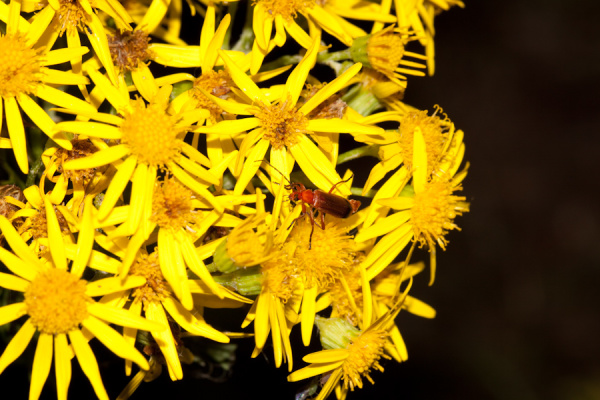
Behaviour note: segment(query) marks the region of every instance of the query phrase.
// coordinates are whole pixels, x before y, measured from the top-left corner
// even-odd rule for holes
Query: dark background
[[[600,9],[596,1],[576,0],[482,1],[470,0],[464,9],[454,8],[436,18],[437,69],[434,78],[410,78],[405,100],[416,107],[431,110],[434,103],[441,105],[459,129],[465,130],[466,158],[472,165],[463,189],[473,211],[457,220],[463,231],[450,233],[448,251],[438,253],[438,273],[434,287],[427,287],[427,279],[416,281],[412,294],[434,306],[439,314],[432,321],[401,313],[398,322],[409,351],[409,360],[404,364],[384,363],[385,373],[373,372],[374,386],[365,381],[365,389],[350,394],[349,399],[408,399],[587,400],[600,399],[600,321],[598,315],[600,272],[600,206],[598,188],[600,137],[598,110],[600,36],[596,25]],[[249,357],[253,346],[247,341],[241,342],[231,377],[224,384],[194,378],[194,372],[187,369],[184,381],[171,383],[166,372],[155,382],[143,385],[132,399],[166,397],[183,399],[246,398],[271,397],[290,400],[302,385],[285,383],[286,370],[273,368],[270,349],[256,360]],[[126,382],[120,364],[102,374],[111,398],[115,398]],[[91,398],[91,388],[75,361],[71,398]],[[20,385],[19,393],[26,393],[28,385],[24,370],[11,367],[0,378],[1,386]],[[44,388],[44,396],[55,398],[53,375]],[[102,365],[113,361],[110,355],[97,354]],[[304,366],[297,351],[295,369]]]

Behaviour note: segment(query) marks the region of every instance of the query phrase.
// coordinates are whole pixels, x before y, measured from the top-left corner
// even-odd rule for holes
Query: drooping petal
[[[55,369],[57,392],[57,398],[60,400],[67,400],[68,388],[71,380],[72,370],[70,353],[71,355],[72,353],[67,341],[66,334],[63,333],[54,335],[55,357],[54,355],[55,363]]]
[[[14,336],[5,349],[0,359],[0,374],[15,360],[21,355],[31,340],[36,330],[36,329],[30,319],[28,319]]]
[[[71,331],[68,333],[74,352],[83,371],[91,383],[98,398],[102,400],[108,400],[108,395],[104,386],[101,378],[97,361],[87,341],[79,329]]]
[[[149,366],[147,361],[143,355],[136,349],[127,343],[123,337],[116,331],[105,323],[90,314],[81,324],[86,328],[116,355],[124,359],[130,360],[136,363],[141,369],[148,370]]]
[[[38,399],[49,374],[52,363],[53,349],[53,336],[45,333],[40,333],[33,362],[31,377],[30,391],[29,398],[32,399]]]

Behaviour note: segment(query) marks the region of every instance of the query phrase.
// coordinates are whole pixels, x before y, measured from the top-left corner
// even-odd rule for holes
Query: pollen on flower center
[[[138,162],[156,166],[162,166],[174,158],[178,154],[181,142],[177,135],[183,130],[175,126],[176,118],[166,113],[164,105],[153,103],[146,106],[143,100],[139,98],[131,102],[133,110],[125,114],[124,121],[120,127],[120,129],[123,135],[122,142],[129,146],[133,154],[138,156]]]
[[[327,288],[342,274],[352,268],[354,257],[354,243],[349,235],[348,237],[344,229],[333,224],[327,224],[325,230],[315,227],[313,232],[310,249],[309,245],[311,224],[304,220],[297,222],[290,236],[290,240],[294,241],[297,246],[294,255],[294,261],[302,275],[307,288],[317,285],[321,288]]]
[[[88,316],[87,306],[91,299],[86,294],[86,283],[64,270],[51,268],[38,274],[30,284],[24,294],[27,313],[31,318],[31,322],[40,332],[50,334],[58,334],[65,333],[78,328],[79,324]]]
[[[118,31],[113,35],[107,35],[111,57],[116,67],[123,71],[131,71],[137,69],[141,63],[146,62],[151,56],[148,46],[150,39],[145,31],[141,30],[130,31],[125,30],[123,31]]]
[[[188,228],[196,222],[198,215],[194,210],[191,200],[195,197],[191,191],[172,178],[167,178],[161,183],[157,182],[155,186],[152,202],[152,213],[151,220],[156,223],[162,228],[168,228],[175,229]]]
[[[87,21],[87,16],[85,10],[81,5],[78,0],[59,0],[59,4],[60,6],[57,12],[59,29],[61,36],[66,30],[68,34],[73,33],[77,30],[84,31]],[[93,3],[91,0],[90,2],[93,8]]]
[[[308,120],[303,113],[292,107],[288,107],[288,100],[284,102],[267,106],[261,103],[259,112],[255,114],[261,121],[261,125],[264,130],[264,138],[270,141],[273,148],[280,149],[285,146],[289,147],[295,144],[299,141],[298,135],[302,133],[307,133],[306,127],[308,123]]]
[[[301,12],[308,8],[312,8],[315,4],[315,0],[255,0],[252,5],[260,4],[264,6],[269,14],[275,16],[280,15],[287,20],[295,19],[298,12]]]
[[[398,142],[404,163],[409,170],[411,169],[413,154],[414,132],[416,127],[420,128],[425,141],[427,156],[428,175],[435,171],[442,160],[452,124],[447,118],[443,119],[437,116],[438,109],[434,115],[428,116],[426,111],[420,111],[410,112],[405,115],[400,125]]]
[[[171,293],[170,287],[162,274],[159,262],[158,253],[156,251],[148,255],[142,254],[132,265],[128,275],[141,276],[146,278],[146,283],[133,291],[133,297],[138,301],[142,301],[145,307],[152,302],[160,302]]]
[[[447,243],[445,236],[448,231],[454,229],[461,230],[454,222],[456,216],[468,211],[468,204],[465,202],[466,198],[461,196],[454,196],[452,191],[461,190],[461,186],[453,187],[451,180],[444,177],[441,179],[428,182],[421,193],[415,193],[411,219],[413,225],[415,240],[418,240],[422,246],[426,244],[431,247],[438,243],[443,250]]]
[[[203,73],[194,81],[191,95],[197,102],[196,107],[209,110],[211,114],[211,118],[214,123],[217,119],[224,111],[207,97],[199,90],[200,88],[213,95],[222,99],[226,99],[231,91],[231,87],[233,87],[234,83],[228,72],[224,70],[217,71],[211,70],[209,72]]]
[[[347,348],[349,355],[345,360],[342,367],[344,387],[353,390],[355,387],[362,388],[362,376],[366,377],[371,383],[374,383],[369,374],[372,368],[383,372],[383,368],[378,362],[381,357],[391,358],[384,353],[384,347],[387,341],[389,334],[384,330],[372,330],[363,332],[360,336],[356,337]]]
[[[38,85],[41,85],[41,67],[42,58],[40,49],[35,49],[27,45],[25,37],[21,35],[4,35],[0,34],[0,95],[4,98],[14,97],[21,93],[25,94],[34,93]]]

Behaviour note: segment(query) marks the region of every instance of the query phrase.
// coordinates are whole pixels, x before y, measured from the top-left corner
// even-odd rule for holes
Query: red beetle
[[[345,198],[332,193],[336,186],[342,183],[348,182],[352,177],[339,182],[332,187],[328,193],[321,190],[312,190],[308,189],[301,183],[291,183],[284,188],[292,191],[288,198],[293,202],[300,201],[302,205],[302,213],[300,217],[309,214],[311,221],[311,231],[309,241],[309,249],[311,249],[312,238],[315,222],[315,217],[313,209],[319,212],[321,221],[321,228],[325,230],[325,214],[329,214],[338,218],[347,218],[357,212],[361,204],[360,201]]]

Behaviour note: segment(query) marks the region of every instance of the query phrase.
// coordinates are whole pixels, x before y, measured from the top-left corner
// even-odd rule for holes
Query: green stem
[[[379,145],[368,145],[357,148],[353,149],[341,154],[338,156],[337,165],[366,156],[378,157]]]
[[[263,64],[260,71],[268,71],[273,70],[277,68],[298,63],[304,58],[300,55],[284,55],[277,59],[268,63]]]
[[[317,56],[317,62],[324,63],[328,62],[329,61],[337,61],[350,60],[352,57],[351,52],[349,47],[348,49],[340,51],[329,53],[322,53]]]
[[[42,171],[45,167],[43,163],[41,158],[38,158],[36,162],[32,165],[31,164],[30,168],[25,185],[26,188],[31,186],[35,184],[42,172]]]
[[[364,194],[362,193],[363,189],[364,188],[356,187],[351,187],[350,191],[352,195],[356,196],[372,198],[376,195],[377,191],[378,190],[371,189]]]

